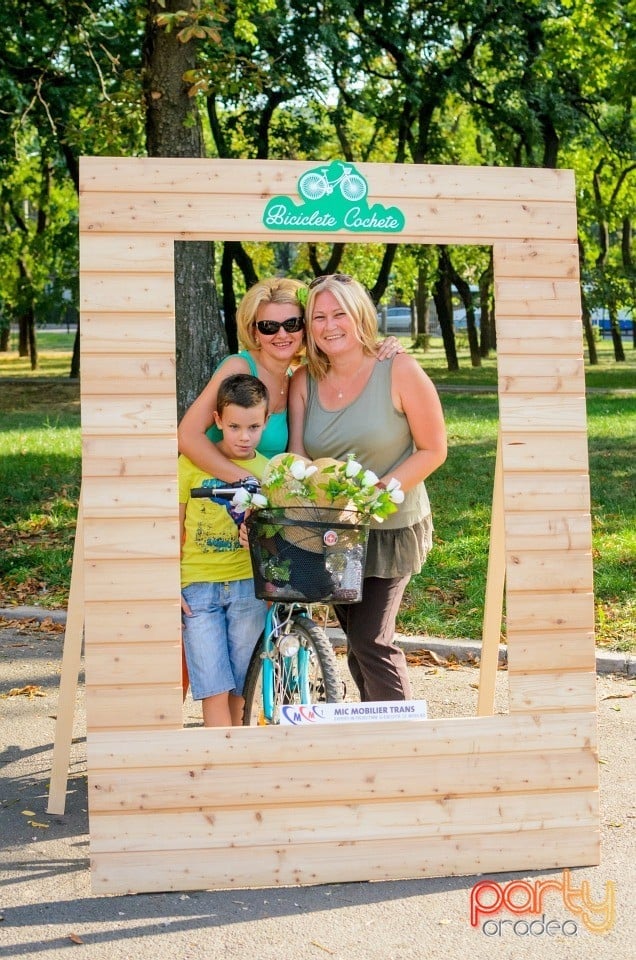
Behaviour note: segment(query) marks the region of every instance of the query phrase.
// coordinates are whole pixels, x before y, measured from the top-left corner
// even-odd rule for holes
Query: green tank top
[[[327,456],[344,461],[350,453],[367,469],[371,469],[379,476],[388,475],[414,451],[413,439],[406,416],[395,408],[391,399],[391,382],[392,360],[376,361],[368,382],[359,396],[343,408],[333,411],[325,410],[320,403],[316,382],[307,374],[308,386],[303,438],[305,450],[312,460]],[[430,515],[430,506],[424,482],[405,494],[405,499],[396,512],[380,523],[371,523],[383,530],[411,527]]]
[[[258,452],[268,459],[287,450],[288,443],[288,429],[287,410],[270,414],[262,434],[261,440],[257,448]],[[253,376],[257,376],[257,369],[255,361],[248,351],[241,351],[234,355],[246,361]],[[207,437],[214,443],[218,443],[222,436],[222,432],[213,424],[206,432]],[[216,369],[220,369],[230,357],[226,357]]]

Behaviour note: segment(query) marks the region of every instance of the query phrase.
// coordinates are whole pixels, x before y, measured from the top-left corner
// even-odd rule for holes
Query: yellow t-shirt
[[[204,485],[202,481],[211,479],[209,475],[198,468],[185,455],[180,455],[178,462],[179,490],[179,504],[186,504],[185,531],[181,562],[181,587],[198,582],[225,582],[251,578],[252,572],[249,551],[239,544],[238,527],[226,508],[208,499],[190,498],[190,489]],[[268,460],[257,452],[254,458],[246,461],[240,460],[232,461],[251,475],[261,478]]]

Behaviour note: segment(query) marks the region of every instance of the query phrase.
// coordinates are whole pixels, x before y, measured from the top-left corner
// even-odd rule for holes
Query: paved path
[[[104,897],[94,895],[90,889],[83,681],[78,688],[67,808],[63,817],[46,814],[62,647],[63,629],[32,624],[11,625],[5,621],[0,627],[0,957],[63,960],[72,949],[87,960],[321,960],[416,960],[469,957],[473,960],[522,960],[546,957],[609,960],[633,957],[636,938],[634,828],[633,742],[636,731],[636,680],[608,675],[598,676],[602,839],[603,861],[599,867],[572,870],[573,885],[588,881],[593,898],[602,900],[609,880],[616,885],[615,923],[608,933],[596,936],[579,924],[572,935],[573,916],[556,893],[546,902],[545,921],[555,920],[567,933],[514,934],[510,924],[494,937],[469,924],[469,898],[477,876],[377,883],[328,884],[315,887]],[[464,663],[448,670],[430,663],[410,668],[416,696],[427,700],[431,716],[474,716],[478,671]],[[497,676],[496,711],[506,712],[506,671]],[[186,700],[184,723],[199,723],[199,707]],[[7,692],[35,685],[44,696],[7,696]],[[531,875],[562,882],[562,870]],[[506,874],[493,877],[503,884],[524,875]]]

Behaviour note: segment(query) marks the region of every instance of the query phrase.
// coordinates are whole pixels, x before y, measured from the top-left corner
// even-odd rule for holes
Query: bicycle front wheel
[[[248,725],[279,723],[281,707],[287,705],[342,701],[343,685],[338,676],[336,657],[329,639],[321,628],[307,617],[298,616],[293,619],[291,631],[299,641],[299,651],[292,657],[282,657],[276,648],[271,653],[271,669],[264,669],[263,640],[258,644],[249,667],[244,691],[245,705],[243,724]],[[264,683],[269,686],[265,697],[263,687]],[[266,707],[267,702],[272,703],[272,708]]]

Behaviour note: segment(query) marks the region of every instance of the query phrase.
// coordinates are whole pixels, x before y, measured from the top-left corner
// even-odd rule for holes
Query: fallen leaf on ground
[[[416,666],[428,665],[443,666],[448,666],[448,661],[438,655],[433,651],[424,648],[406,652],[406,659],[409,664]]]
[[[40,685],[30,685],[26,685],[21,688],[14,688],[10,689],[7,695],[9,697],[22,695],[27,696],[30,700],[37,696],[45,698],[46,694],[42,689]]]
[[[29,825],[36,828],[47,829],[48,829],[49,825],[50,824],[38,822],[33,820],[34,821],[28,821]]]
[[[628,693],[624,693],[614,694],[608,695],[602,698],[602,700],[623,699],[629,699],[634,695],[632,691]]]
[[[34,811],[26,810],[21,811],[22,815],[23,815],[32,817],[36,815]]]
[[[77,944],[84,944],[84,941],[78,934],[74,933],[70,933],[68,938],[74,943]]]

